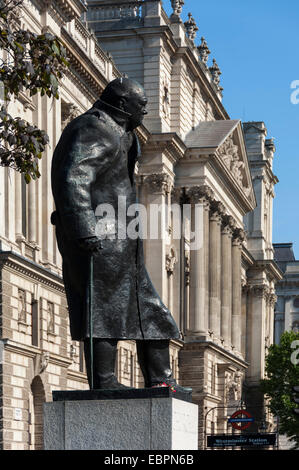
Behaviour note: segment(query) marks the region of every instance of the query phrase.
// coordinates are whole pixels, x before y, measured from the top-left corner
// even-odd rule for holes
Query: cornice
[[[151,134],[148,130],[144,125],[140,125],[135,131],[139,140],[141,144],[142,145],[143,145],[147,144],[151,136]]]
[[[158,148],[161,151],[168,151],[174,164],[178,162],[182,158],[183,158],[186,150],[186,146],[179,136],[175,133],[154,133],[150,135],[147,144],[144,150],[145,152],[150,151],[157,151]]]
[[[60,10],[68,21],[71,21],[73,18],[80,17],[83,12],[88,10],[81,0],[41,0],[39,2],[42,8],[45,10],[49,9],[51,7],[56,10]]]
[[[266,175],[262,175],[256,175],[253,179],[253,180],[258,179],[256,178],[262,179],[266,176],[267,176],[268,179],[270,183],[274,184],[274,185],[278,183],[279,181],[278,177],[274,174],[273,170],[272,170],[270,162],[267,160],[255,161],[251,161],[248,157],[248,160],[249,166],[251,170],[258,169],[263,169],[264,167]]]
[[[210,341],[200,340],[194,340],[196,341],[191,341],[185,342],[185,344],[188,348],[189,351],[191,345],[192,349],[192,350],[201,349],[211,349],[216,352],[220,354],[230,361],[230,366],[231,364],[235,365],[236,364],[243,369],[247,369],[249,365],[246,361],[237,356],[233,353],[214,343]]]
[[[284,274],[277,264],[274,260],[255,260],[253,266],[249,269],[253,270],[264,271],[268,274],[271,279],[277,282],[282,280],[284,276]]]
[[[68,379],[72,379],[78,381],[87,385],[88,383],[85,373],[76,371],[69,368],[67,371],[67,377]]]
[[[38,355],[42,354],[44,351],[37,347],[32,346],[17,342],[7,338],[3,338],[1,341],[3,342],[5,350],[25,356],[33,359]],[[73,362],[70,358],[60,356],[51,352],[47,351],[49,354],[49,363],[59,366],[68,368]]]
[[[248,249],[243,245],[242,250],[242,261],[245,266],[247,269],[254,265],[255,261],[254,257],[252,255]]]
[[[33,261],[29,260],[18,254],[12,251],[0,251],[0,266],[1,270],[4,267],[16,272],[33,281],[39,282],[59,292],[64,293],[64,286],[63,279],[58,275],[45,268],[38,264]]]
[[[61,28],[61,38],[67,50],[69,58],[70,64],[74,69],[93,90],[94,94],[98,97],[101,93],[108,83],[108,80],[98,68],[94,64],[90,58],[75,40],[67,31],[65,28]],[[107,62],[110,60],[107,56]]]

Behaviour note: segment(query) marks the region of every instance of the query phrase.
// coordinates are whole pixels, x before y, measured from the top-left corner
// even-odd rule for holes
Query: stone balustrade
[[[127,19],[137,19],[143,17],[143,1],[135,1],[128,3],[121,2],[113,4],[109,3],[105,4],[100,4],[90,5],[87,13],[87,17],[89,21],[107,20]]]

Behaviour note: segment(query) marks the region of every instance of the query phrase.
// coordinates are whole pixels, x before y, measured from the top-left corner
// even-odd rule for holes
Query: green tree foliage
[[[30,182],[31,178],[35,179],[40,176],[38,162],[49,141],[46,132],[20,118],[13,118],[7,111],[7,104],[13,97],[17,97],[22,91],[32,96],[38,93],[58,99],[58,92],[59,82],[68,65],[65,49],[58,38],[48,33],[38,35],[28,31],[19,29],[16,13],[22,5],[23,0],[0,0],[0,85],[2,89],[2,94],[6,104],[1,107],[0,114],[0,165],[10,167],[24,174],[26,183]]]
[[[261,387],[263,392],[270,400],[270,407],[273,414],[279,417],[279,424],[280,434],[285,434],[294,442],[295,448],[299,449],[299,416],[293,411],[299,406],[295,404],[293,387],[299,385],[299,333],[292,332],[285,332],[281,337],[280,344],[270,346],[266,360],[266,378],[262,380]]]

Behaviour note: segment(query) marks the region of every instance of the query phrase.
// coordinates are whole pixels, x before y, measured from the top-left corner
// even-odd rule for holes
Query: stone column
[[[143,181],[147,188],[147,193],[146,195],[148,216],[147,239],[143,241],[146,255],[146,265],[151,278],[163,302],[167,305],[168,299],[168,289],[167,280],[165,275],[166,265],[166,245],[169,234],[166,215],[168,195],[172,187],[172,179],[167,173],[157,173],[144,176]]]
[[[210,202],[213,192],[206,186],[196,186],[186,190],[191,203],[191,231],[197,234],[198,238],[198,243],[194,244],[190,243],[190,284],[189,288],[190,296],[190,335],[198,337],[207,337],[207,323],[209,304],[207,303],[208,287],[208,260],[209,246],[208,241],[209,219],[209,210]]]
[[[54,137],[54,112],[52,102],[48,97],[43,97],[41,102],[42,106],[42,128],[47,130],[49,138],[49,144],[46,148],[41,163],[41,182],[42,202],[41,200],[42,208],[42,218],[40,221],[42,234],[41,243],[42,253],[41,251],[42,262],[45,266],[51,268],[53,265],[53,250],[54,228],[50,222],[50,217],[53,210],[53,197],[51,187],[51,163],[53,150],[56,144]]]
[[[29,185],[28,192],[28,241],[34,243],[36,243],[37,239],[37,234],[36,230],[37,226],[36,221],[36,186],[35,181],[31,181]]]
[[[277,297],[275,293],[275,291],[272,291],[269,296],[269,340],[270,344],[273,344],[274,340],[274,309],[277,301]]]
[[[247,360],[249,364],[247,375],[249,386],[259,386],[260,379],[264,377],[265,349],[265,339],[266,333],[265,329],[266,309],[266,302],[269,292],[268,286],[264,284],[260,284],[256,285],[252,285],[249,292],[250,302],[249,300],[248,323],[248,329],[250,333],[248,337]]]
[[[241,353],[241,311],[242,307],[241,302],[241,292],[242,288],[241,283],[241,263],[242,243],[245,238],[245,232],[241,229],[236,229],[233,234],[232,251],[232,339],[232,347],[236,353]]]
[[[22,228],[22,175],[18,172],[16,172],[15,175],[15,233],[16,241],[20,241],[23,237]]]
[[[231,348],[231,325],[232,317],[231,319],[232,311],[232,237],[234,226],[234,219],[230,216],[225,216],[222,223],[221,242],[221,322],[220,335],[225,347],[229,349]]]
[[[184,296],[184,313],[185,311],[184,320],[184,327],[185,325],[184,331],[189,330],[190,330],[190,253],[189,251],[185,253],[184,264],[184,291],[185,295]]]
[[[246,349],[247,347],[248,325],[247,327],[248,317],[248,299],[249,287],[247,283],[247,279],[243,279],[241,280],[242,290],[242,301],[241,322],[241,354],[245,359],[247,355]]]
[[[210,292],[209,305],[209,329],[213,334],[214,339],[220,338],[220,327],[221,305],[221,226],[222,216],[224,212],[224,207],[222,203],[218,202],[214,202],[211,204],[209,228],[210,230],[209,249],[210,253],[209,272]]]
[[[286,296],[285,297],[285,320],[284,331],[291,331],[292,327],[292,310],[293,300],[293,296],[288,295]]]

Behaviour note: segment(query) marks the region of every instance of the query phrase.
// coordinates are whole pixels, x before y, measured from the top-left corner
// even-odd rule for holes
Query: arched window
[[[36,376],[33,380],[31,384],[31,392],[29,400],[29,445],[31,450],[43,450],[43,404],[45,401],[45,393],[43,384],[40,377]]]

